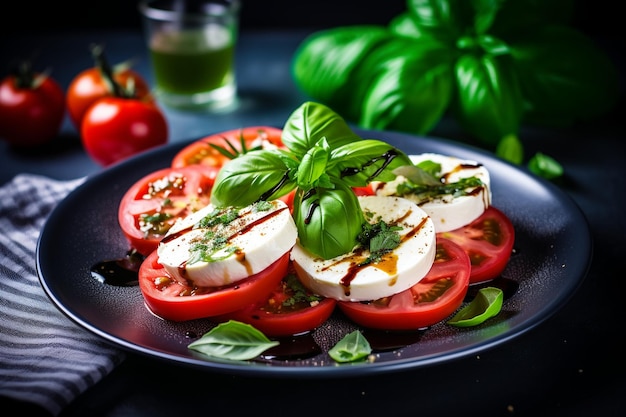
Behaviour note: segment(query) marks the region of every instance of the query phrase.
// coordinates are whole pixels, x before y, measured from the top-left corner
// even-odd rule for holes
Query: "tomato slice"
[[[132,185],[121,199],[118,212],[118,220],[124,234],[130,243],[131,247],[141,254],[146,256],[156,249],[159,242],[178,218],[182,218],[210,203],[210,195],[215,179],[216,171],[205,171],[196,167],[184,167],[182,168],[166,168],[154,172],[145,176]]]
[[[452,231],[439,233],[443,237],[452,240],[464,248],[470,258],[472,269],[469,283],[478,283],[490,280],[499,276],[505,268],[512,253],[515,237],[514,228],[509,218],[502,212],[491,205],[481,216],[468,225]]]
[[[232,285],[212,288],[206,287],[192,287],[183,285],[169,276],[166,270],[158,261],[158,255],[155,250],[142,262],[138,276],[140,289],[146,304],[152,312],[163,319],[175,321],[183,321],[220,316],[245,307],[265,298],[276,286],[287,273],[289,261],[289,251],[264,270]]]
[[[221,320],[231,319],[250,324],[268,336],[281,337],[303,334],[311,331],[323,324],[331,315],[336,305],[336,300],[315,295],[310,292],[297,280],[293,266],[290,261],[289,272],[276,286],[270,295],[265,299],[228,315]]]
[[[445,319],[456,311],[461,305],[468,289],[471,265],[468,256],[462,248],[450,240],[438,236],[436,257],[432,267],[428,274],[419,282],[411,288],[392,296],[369,302],[352,302],[340,301],[338,306],[344,314],[356,323],[368,328],[386,330],[415,330],[431,326]]]
[[[243,138],[246,149],[250,149],[261,144],[263,142],[280,147],[284,147],[281,137],[282,133],[281,129],[265,126],[254,126],[240,129],[236,129],[210,135],[193,142],[185,147],[176,154],[172,160],[172,167],[177,168],[192,165],[197,165],[219,169],[223,164],[231,159],[218,151],[212,146],[218,146],[232,153],[231,145],[237,151],[242,151],[241,140]]]

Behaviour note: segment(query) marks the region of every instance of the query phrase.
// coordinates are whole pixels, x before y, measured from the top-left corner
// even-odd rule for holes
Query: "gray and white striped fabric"
[[[58,181],[36,175],[20,174],[0,188],[0,396],[33,403],[56,415],[77,396],[112,371],[124,358],[124,354],[69,320],[50,302],[40,285],[36,272],[35,250],[38,237],[46,218],[58,202],[70,191],[84,180]]]

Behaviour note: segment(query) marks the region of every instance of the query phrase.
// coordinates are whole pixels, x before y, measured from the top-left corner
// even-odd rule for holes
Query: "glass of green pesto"
[[[181,109],[215,111],[222,111],[235,107],[237,102],[237,89],[235,73],[235,50],[238,31],[240,0],[140,0],[139,7],[150,56],[155,83],[155,95],[160,102],[169,107]]]

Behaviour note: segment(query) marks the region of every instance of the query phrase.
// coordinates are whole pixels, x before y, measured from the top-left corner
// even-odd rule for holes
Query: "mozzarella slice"
[[[303,284],[315,292],[323,296],[345,301],[363,301],[376,299],[395,294],[410,288],[423,278],[430,269],[435,257],[436,246],[434,225],[428,215],[414,203],[406,199],[398,197],[367,196],[359,198],[360,205],[370,222],[375,225],[380,219],[389,225],[401,226],[399,233],[402,243],[391,252],[382,256],[381,260],[364,266],[358,266],[369,256],[369,252],[358,245],[352,252],[328,260],[324,260],[308,252],[297,243],[291,251],[291,258],[299,278]]]
[[[445,232],[465,226],[480,216],[491,203],[490,175],[487,169],[478,162],[454,157],[431,153],[426,153],[418,155],[409,155],[412,162],[417,164],[425,160],[430,160],[441,165],[441,175],[446,183],[454,183],[463,178],[476,177],[482,181],[483,186],[466,189],[466,195],[456,197],[450,194],[446,194],[429,200],[421,200],[418,196],[410,194],[401,196],[416,202],[432,218],[437,232]],[[402,176],[398,176],[395,180],[387,183],[373,183],[377,195],[389,196],[396,195],[397,185],[407,180]]]
[[[159,261],[173,278],[184,284],[207,287],[214,287],[232,284],[264,270],[293,247],[297,238],[297,229],[287,205],[281,199],[237,209],[229,208],[216,211],[215,206],[209,205],[181,220],[174,225],[160,243],[158,249]],[[215,225],[199,225],[204,221],[216,217],[215,213],[226,215],[237,213],[233,221],[217,221]],[[210,259],[198,260],[197,256],[201,253],[208,255]],[[204,245],[202,252],[198,250],[199,245]]]

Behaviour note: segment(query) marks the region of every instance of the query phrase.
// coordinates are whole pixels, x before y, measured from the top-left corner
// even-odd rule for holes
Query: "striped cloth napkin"
[[[46,218],[58,202],[85,179],[59,181],[37,175],[19,174],[0,188],[0,396],[12,401],[18,401],[37,405],[55,416],[76,397],[105,376],[124,359],[124,353],[72,322],[51,303],[40,285],[36,272],[35,250],[38,237]]]

